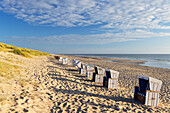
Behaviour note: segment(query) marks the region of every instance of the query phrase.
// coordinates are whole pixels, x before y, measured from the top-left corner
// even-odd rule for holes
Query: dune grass
[[[15,75],[13,74],[20,73],[20,69],[21,67],[14,65],[12,65],[8,63],[1,61],[0,62],[0,76],[3,77],[4,77],[8,79],[12,79],[14,76]]]
[[[0,51],[9,52],[19,55],[29,58],[31,58],[32,54],[34,56],[52,56],[48,53],[39,51],[30,49],[23,48],[12,46],[14,45],[9,45],[2,43],[0,43]]]

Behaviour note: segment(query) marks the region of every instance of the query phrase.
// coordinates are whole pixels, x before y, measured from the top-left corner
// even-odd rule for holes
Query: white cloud
[[[130,31],[122,33],[107,33],[103,34],[85,35],[77,35],[73,34],[69,35],[58,35],[43,37],[9,37],[7,38],[12,38],[13,41],[19,41],[24,42],[24,41],[31,44],[32,43],[36,44],[39,43],[45,44],[60,45],[58,44],[65,45],[76,45],[97,44],[107,44],[115,42],[122,42],[127,41],[138,40],[143,38],[160,37],[170,37],[170,33],[157,33],[141,30],[140,29],[135,31]]]
[[[0,10],[10,13],[14,14],[16,18],[22,19],[27,22],[46,25],[55,26],[84,26],[100,24],[105,24],[102,28],[110,28],[125,29],[142,28],[147,29],[145,28],[160,29],[170,29],[170,26],[166,26],[159,23],[170,23],[170,0],[0,0]]]

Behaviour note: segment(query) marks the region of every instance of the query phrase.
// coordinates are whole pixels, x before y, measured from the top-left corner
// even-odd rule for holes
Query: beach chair
[[[92,79],[93,77],[93,73],[94,69],[93,65],[86,65],[86,75],[84,75],[88,78]]]
[[[103,83],[103,78],[105,73],[105,69],[97,66],[95,66],[95,73],[93,73],[93,81],[97,83]]]
[[[81,74],[85,75],[86,73],[86,71],[85,64],[82,64],[81,62],[81,68],[79,68],[79,74]]]
[[[67,65],[71,65],[72,64],[70,59],[67,60]]]
[[[104,77],[103,86],[105,86],[110,89],[117,89],[118,80],[119,74],[119,72],[117,71],[112,70],[108,69],[106,71],[106,77]]]
[[[138,75],[139,82],[139,86],[135,86],[134,99],[137,100],[141,101],[143,104],[151,106],[158,106],[159,100],[159,95],[162,83],[162,81],[151,77],[149,77],[142,75]]]
[[[60,58],[60,57],[55,55],[54,58],[56,58],[58,61]]]
[[[75,63],[76,67],[81,68],[81,61],[76,61],[76,65]]]
[[[73,59],[72,62],[73,67],[76,67],[81,68],[81,61]]]
[[[63,58],[62,60],[62,64],[67,64],[68,62],[68,58]]]
[[[63,57],[61,57],[60,56],[59,61],[63,61]]]

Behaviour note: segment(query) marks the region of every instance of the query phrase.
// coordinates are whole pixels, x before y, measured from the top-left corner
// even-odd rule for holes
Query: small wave
[[[170,62],[170,60],[166,59],[154,59],[157,61],[165,61]]]

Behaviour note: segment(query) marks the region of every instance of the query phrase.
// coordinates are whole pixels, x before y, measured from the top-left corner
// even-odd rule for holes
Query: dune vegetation
[[[32,54],[34,56],[50,56],[50,54],[48,53],[35,50],[23,48],[12,46],[14,45],[9,45],[2,43],[0,43],[0,51],[8,52],[23,56],[29,58],[31,58]]]
[[[2,55],[0,55],[1,60],[0,61],[0,76],[6,78],[6,79],[10,79],[13,78],[14,74],[20,73],[19,72],[21,69],[21,67],[16,65],[17,64],[24,64],[24,63],[17,60],[14,61],[14,60],[11,60],[11,57],[14,59],[14,56],[9,57],[11,56],[8,55],[8,57],[6,57]],[[28,58],[32,58],[32,56],[50,56],[50,54],[43,52],[35,50],[23,48],[17,47],[12,45],[8,45],[0,42],[0,52],[11,53],[12,53]]]
[[[34,64],[29,62],[32,61],[38,61],[35,59],[39,59],[39,57],[33,57],[36,56],[51,56],[50,54],[43,52],[35,50],[24,48],[18,47],[11,45],[5,44],[0,42],[0,113],[2,105],[4,105],[8,103],[8,101],[7,101],[10,97],[15,88],[13,87],[17,87],[18,89],[16,90],[20,89],[20,86],[24,87],[24,86],[28,85],[30,81],[28,79],[27,74],[30,73],[30,65],[32,65]],[[11,85],[12,82],[12,87]]]
[[[20,67],[15,65],[10,64],[5,62],[0,61],[0,76],[3,77],[8,78],[6,79],[11,79],[14,75],[15,74],[19,73],[20,69]]]

